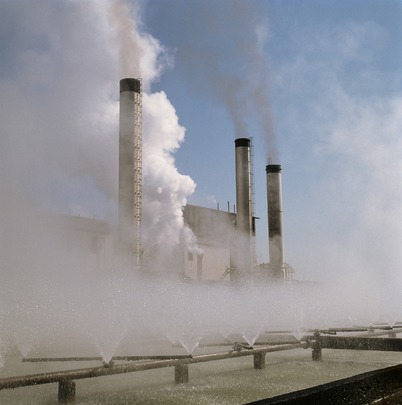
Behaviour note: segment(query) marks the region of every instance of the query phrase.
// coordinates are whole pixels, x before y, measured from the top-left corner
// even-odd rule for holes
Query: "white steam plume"
[[[185,129],[179,125],[176,113],[164,92],[149,94],[144,94],[143,101],[144,132],[148,134],[144,139],[143,146],[144,157],[143,172],[144,183],[143,208],[144,223],[148,225],[144,231],[144,241],[148,246],[157,245],[164,245],[172,247],[178,244],[185,235],[181,233],[184,227],[182,211],[182,207],[186,204],[186,198],[195,190],[195,183],[189,176],[181,175],[176,169],[173,154],[179,146],[184,137]]]
[[[113,43],[117,46],[120,66],[121,78],[127,77],[142,78],[143,91],[149,91],[153,81],[157,80],[164,68],[172,62],[167,51],[155,37],[141,30],[140,9],[138,2],[132,2],[129,7],[128,1],[122,0],[111,0],[109,11],[109,19],[112,30]]]
[[[180,208],[195,186],[192,180],[174,170],[173,154],[183,139],[184,129],[178,124],[175,112],[166,97],[162,104],[160,97],[146,97],[151,85],[170,62],[167,52],[155,38],[142,31],[137,6],[132,10],[123,1],[64,2],[56,5],[53,1],[45,0],[34,4],[27,0],[20,0],[17,7],[14,2],[1,2],[0,19],[1,33],[7,33],[14,26],[21,27],[10,39],[8,47],[2,51],[4,58],[0,68],[0,92],[2,96],[2,107],[0,111],[0,190],[2,197],[0,206],[3,210],[5,223],[15,223],[19,210],[26,212],[26,207],[44,207],[53,211],[91,217],[111,217],[116,215],[118,176],[118,99],[119,64],[124,75],[142,78],[144,93],[144,121],[148,123],[168,119],[163,113],[173,117],[172,128],[163,134],[175,147],[161,146],[160,156],[164,164],[173,166],[167,173],[175,178],[159,177],[154,165],[149,169],[149,162],[144,152],[145,182],[156,181],[145,190],[167,189],[173,183],[180,191],[169,200],[160,197],[160,208],[164,216],[173,215],[166,223],[172,223],[177,233],[175,240],[187,239],[189,233],[180,222]],[[4,232],[6,226],[1,229],[1,238],[7,246],[11,237]],[[149,145],[147,129],[147,123],[144,127],[144,144]],[[23,226],[14,229],[16,240]],[[161,108],[160,114],[155,111],[154,102]],[[10,219],[5,218],[10,212],[15,213]],[[147,117],[148,111],[153,111],[153,116]],[[152,220],[149,227],[158,226]],[[119,52],[116,51],[115,43],[119,43]],[[163,217],[155,212],[155,217]]]
[[[182,241],[191,250],[195,250],[195,238],[190,229],[186,228],[183,221],[182,208],[186,203],[188,196],[195,190],[195,182],[188,176],[181,175],[176,169],[173,154],[179,147],[184,138],[185,130],[179,123],[175,110],[164,92],[152,93],[150,89],[153,81],[157,80],[162,71],[171,61],[165,48],[151,35],[141,31],[141,24],[137,2],[132,10],[124,0],[116,0],[111,3],[110,12],[110,18],[114,41],[118,47],[120,66],[123,76],[142,78],[143,89],[143,229],[144,247],[149,249],[153,246],[163,246],[170,251]]]
[[[1,2],[0,24],[5,32],[11,24],[21,28],[10,38],[9,47],[3,50],[3,60],[0,77],[0,92],[2,96],[2,107],[0,111],[0,159],[2,166],[1,176],[23,195],[18,197],[27,199],[31,205],[40,204],[65,213],[72,207],[76,207],[77,213],[101,215],[112,210],[117,188],[117,180],[112,167],[117,158],[117,145],[113,135],[117,130],[117,109],[110,99],[112,80],[115,75],[112,49],[106,45],[105,26],[102,18],[86,19],[92,12],[92,4],[67,2],[56,5],[52,1],[31,2],[21,0],[17,5],[12,2]],[[86,30],[81,30],[84,23]]]

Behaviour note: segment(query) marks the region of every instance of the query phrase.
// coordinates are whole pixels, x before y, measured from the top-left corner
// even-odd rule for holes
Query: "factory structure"
[[[174,268],[177,276],[189,281],[208,282],[230,281],[237,282],[252,280],[292,281],[293,269],[284,262],[283,219],[281,173],[281,165],[269,163],[266,167],[268,222],[268,239],[269,263],[257,264],[255,252],[255,220],[253,208],[251,139],[238,137],[235,141],[235,163],[236,207],[231,213],[229,205],[227,211],[196,206],[189,204],[183,207],[183,218],[185,225],[190,228],[197,240],[197,253],[182,246],[177,246],[174,256]],[[139,274],[151,273],[158,270],[153,269],[152,260],[153,253],[144,251],[142,244],[142,133],[141,83],[139,79],[126,78],[120,81],[119,157],[119,206],[117,232],[112,232],[113,226],[103,221],[77,217],[63,218],[64,228],[68,229],[69,241],[73,243],[79,242],[89,253],[87,261],[91,268],[105,270],[111,265],[111,257],[117,255],[121,257],[126,265],[130,266]]]

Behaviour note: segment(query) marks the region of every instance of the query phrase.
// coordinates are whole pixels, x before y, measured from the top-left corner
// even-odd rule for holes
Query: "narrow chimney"
[[[239,138],[235,140],[235,154],[236,176],[236,210],[237,208],[236,223],[237,242],[236,251],[236,265],[237,279],[242,275],[250,275],[251,269],[251,257],[252,215],[252,195],[251,191],[250,138]]]
[[[270,164],[266,166],[267,184],[268,216],[269,252],[270,264],[270,268],[272,272],[272,276],[277,280],[284,279],[283,267],[284,261],[283,234],[283,219],[282,196],[281,173],[281,165],[275,164]]]
[[[119,239],[119,244],[124,254],[126,254],[130,257],[135,257],[137,267],[140,267],[141,245],[142,172],[141,123],[141,80],[130,78],[120,80],[120,106],[119,129]]]

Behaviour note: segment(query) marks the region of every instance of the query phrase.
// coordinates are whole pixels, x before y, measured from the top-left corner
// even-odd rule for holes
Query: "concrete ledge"
[[[286,405],[309,405],[314,404],[337,405],[361,405],[368,404],[378,399],[391,395],[402,388],[402,364],[390,367],[361,374],[348,378],[302,390],[301,390],[278,396],[248,403],[247,405]]]

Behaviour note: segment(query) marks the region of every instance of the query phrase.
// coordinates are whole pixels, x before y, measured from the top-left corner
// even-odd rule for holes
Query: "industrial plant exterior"
[[[177,275],[184,279],[198,281],[233,281],[233,273],[231,274],[235,258],[236,213],[192,205],[189,204],[183,207],[183,216],[185,223],[193,232],[197,239],[197,244],[202,253],[198,254],[189,251],[184,246],[178,247]],[[76,216],[61,216],[55,221],[60,230],[66,245],[75,252],[75,257],[81,257],[84,264],[82,267],[92,272],[107,272],[113,269],[113,258],[117,252],[117,243],[113,231],[113,227],[105,221],[101,220]],[[253,268],[252,276],[256,279],[273,279],[273,271],[268,264],[262,264]],[[284,263],[283,278],[286,282],[291,280],[293,271],[288,265]],[[143,272],[153,272],[152,265],[144,263]]]
[[[187,280],[202,281],[218,281],[229,280],[235,282],[254,280],[288,281],[292,279],[293,271],[291,267],[284,263],[283,242],[281,172],[281,166],[276,164],[266,165],[269,239],[268,249],[271,262],[258,265],[256,261],[255,248],[255,218],[253,214],[251,158],[250,148],[251,142],[249,138],[240,138],[235,140],[235,148],[236,212],[224,211],[191,205],[183,206],[183,216],[184,224],[191,229],[197,240],[197,251],[190,250],[185,246],[177,246],[170,263],[177,276]],[[123,264],[131,266],[138,273],[161,273],[153,261],[156,252],[144,252],[142,246],[142,140],[141,83],[139,79],[128,79],[120,80],[119,176],[119,209],[117,233],[111,231],[116,228],[104,221],[86,218],[65,216],[59,222],[68,245],[88,256],[84,260],[90,269],[105,270],[111,269],[115,266],[114,258],[121,256]]]
[[[237,277],[232,270],[237,268],[236,262],[238,245],[237,232],[237,213],[192,205],[189,204],[183,207],[183,217],[185,225],[189,227],[197,238],[197,245],[202,254],[188,251],[185,246],[178,246],[176,252],[176,262],[177,276],[187,280],[216,282],[223,281],[237,281]],[[55,218],[55,224],[60,230],[66,246],[75,253],[74,257],[80,257],[83,269],[92,272],[107,272],[112,270],[114,266],[113,258],[119,253],[118,240],[113,231],[114,227],[106,221],[97,219],[66,215]],[[276,259],[275,266],[266,263],[258,265],[256,263],[250,271],[250,279],[259,280],[278,280],[278,263]],[[282,274],[279,274],[279,279],[290,281],[293,275],[293,269],[283,262]],[[152,261],[145,261],[142,272],[158,272],[158,268],[153,270]],[[254,218],[251,238],[254,238]],[[144,256],[152,256],[152,252],[145,252]],[[278,256],[271,253],[274,258]]]

